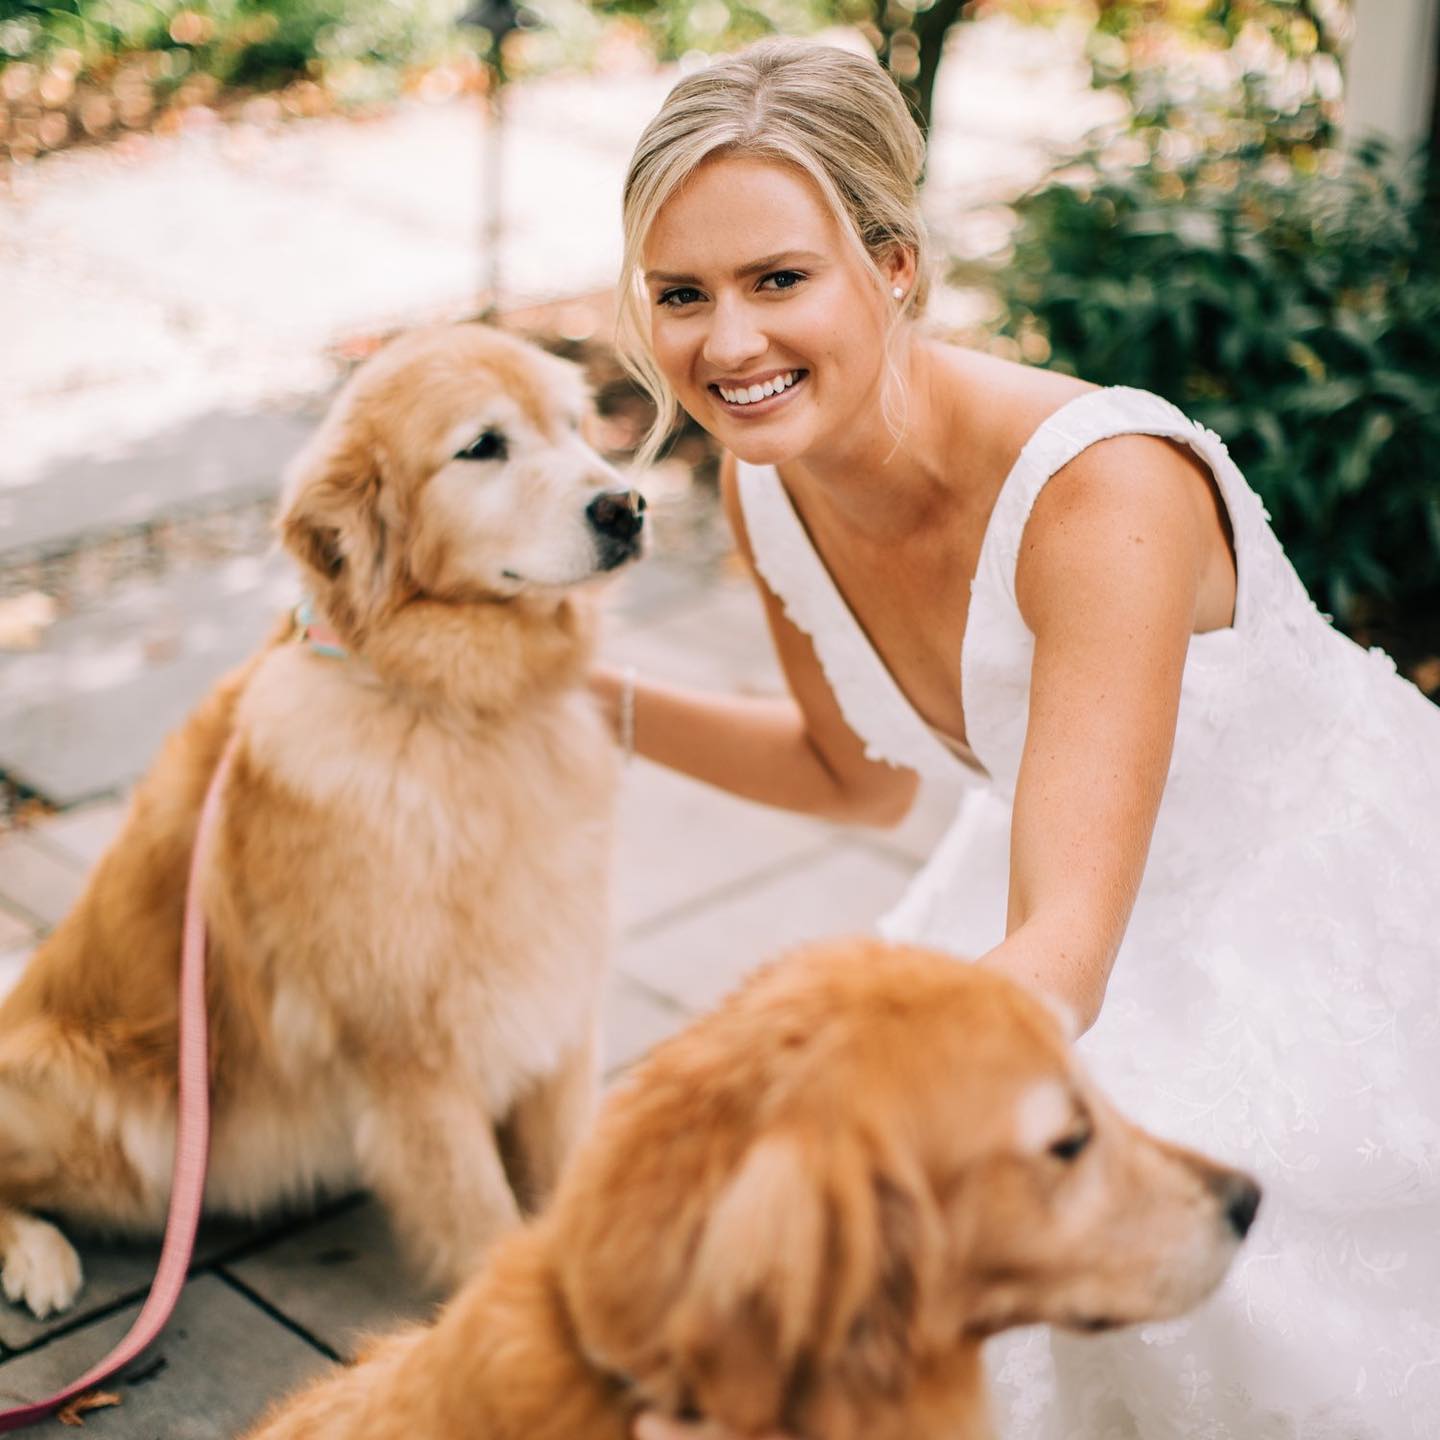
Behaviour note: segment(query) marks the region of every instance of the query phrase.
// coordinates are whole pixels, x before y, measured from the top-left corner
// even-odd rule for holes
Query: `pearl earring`
[[[904,298],[905,293],[901,286],[892,287],[892,296],[897,302]]]

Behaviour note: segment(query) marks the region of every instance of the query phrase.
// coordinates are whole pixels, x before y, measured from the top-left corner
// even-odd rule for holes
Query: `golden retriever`
[[[38,1209],[101,1228],[155,1230],[165,1218],[175,1137],[177,967],[187,866],[202,798],[227,740],[238,744],[202,893],[209,924],[208,994],[213,1120],[207,1207],[244,1215],[362,1181],[380,1195],[405,1245],[431,1281],[448,1287],[472,1272],[484,1246],[547,1193],[593,1108],[597,1006],[604,972],[615,745],[582,685],[592,647],[591,604],[572,589],[637,554],[644,506],[581,437],[589,397],[576,367],[483,326],[418,331],[391,344],[354,375],[287,477],[280,517],[281,540],[301,564],[315,610],[347,653],[327,655],[291,623],[249,664],[223,681],[165,746],[73,911],[39,948],[0,1010],[0,1270],[6,1295],[42,1316],[71,1302],[81,1279],[76,1255],[58,1228],[26,1212]]]
[[[982,1339],[1010,1326],[1041,1321],[1088,1330],[1172,1316],[1195,1304],[1220,1281],[1255,1213],[1260,1192],[1250,1179],[1152,1137],[1123,1120],[1086,1081],[1055,1012],[997,972],[930,952],[855,940],[811,947],[761,972],[718,1010],[657,1050],[610,1100],[542,1217],[506,1238],[437,1322],[377,1343],[354,1368],[321,1380],[260,1425],[257,1440],[624,1440],[638,1407],[713,1418],[744,1436],[779,1430],[817,1440],[976,1440],[989,1434],[979,1356]]]

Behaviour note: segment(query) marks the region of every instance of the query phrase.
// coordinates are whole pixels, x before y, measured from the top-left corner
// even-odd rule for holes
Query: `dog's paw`
[[[82,1273],[79,1257],[64,1235],[52,1224],[27,1216],[13,1216],[8,1219],[0,1271],[0,1285],[11,1302],[25,1304],[37,1318],[42,1319],[71,1305],[81,1287]]]

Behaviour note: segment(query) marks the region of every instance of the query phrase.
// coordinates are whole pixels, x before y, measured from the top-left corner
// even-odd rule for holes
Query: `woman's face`
[[[883,422],[881,411],[885,337],[894,300],[880,290],[807,175],[789,166],[759,159],[731,157],[706,161],[662,208],[647,238],[644,256],[655,359],[686,411],[728,449],[746,462],[775,464],[805,456],[841,455]],[[887,266],[907,290],[911,278],[909,257],[899,252]]]

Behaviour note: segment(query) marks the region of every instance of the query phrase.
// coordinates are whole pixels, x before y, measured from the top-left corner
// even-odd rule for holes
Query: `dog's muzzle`
[[[596,533],[601,569],[614,569],[640,552],[646,502],[638,490],[606,490],[594,497],[586,508],[586,516]]]

